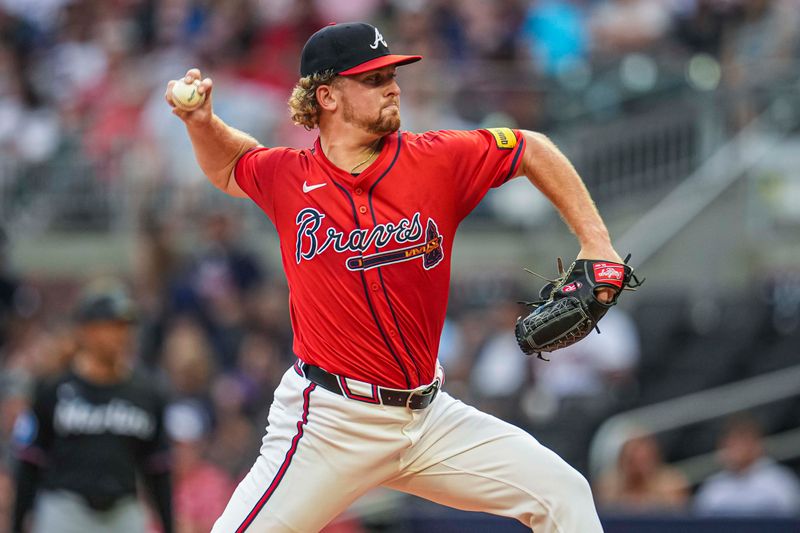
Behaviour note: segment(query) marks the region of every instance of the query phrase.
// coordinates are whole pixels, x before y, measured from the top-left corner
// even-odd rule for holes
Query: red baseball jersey
[[[517,174],[525,142],[519,131],[504,128],[470,131],[439,131],[422,134],[399,132],[386,136],[377,160],[355,177],[329,162],[317,141],[312,149],[256,148],[241,156],[234,173],[238,184],[272,220],[279,235],[282,260],[288,282],[295,354],[302,360],[333,373],[387,387],[407,389],[430,383],[434,378],[438,349],[448,301],[451,250],[457,227],[491,188],[500,185]]]

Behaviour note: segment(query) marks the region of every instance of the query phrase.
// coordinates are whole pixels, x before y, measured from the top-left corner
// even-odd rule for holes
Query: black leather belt
[[[398,390],[375,386],[374,389],[383,405],[405,407],[414,410],[425,409],[432,403],[440,388],[440,381],[438,377],[431,385],[424,389],[404,390]],[[349,398],[370,403],[378,403],[377,398],[363,397],[344,390],[341,384],[344,380],[318,367],[304,363],[300,363],[299,367],[309,380],[329,391]]]

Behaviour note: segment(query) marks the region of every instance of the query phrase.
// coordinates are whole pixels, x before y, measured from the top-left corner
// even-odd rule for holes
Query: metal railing
[[[759,406],[800,395],[800,365],[777,371],[647,406],[615,415],[604,422],[595,433],[589,449],[589,468],[592,476],[596,476],[615,461],[623,445],[645,431],[649,434],[657,434],[726,416]],[[786,443],[792,444],[797,442],[797,431],[766,438],[768,450],[771,446],[780,451],[782,459],[800,457],[800,446],[786,449]],[[705,472],[709,467],[709,457],[694,458],[683,466],[689,466],[689,473],[695,477]]]
[[[719,117],[709,114],[699,113],[699,104],[685,99],[681,94],[665,104],[635,115],[623,117],[610,123],[575,127],[557,137],[563,150],[567,153],[595,199],[605,201],[617,198],[624,199],[641,192],[659,190],[675,185],[689,176],[707,155],[704,151],[709,149],[708,143],[702,143],[703,131],[714,129],[713,124]],[[716,138],[714,148],[722,143]]]
[[[786,130],[791,124],[777,124],[772,120],[781,104],[775,101],[764,112],[723,145],[696,170],[659,202],[656,206],[646,213],[618,240],[617,248],[631,251],[640,266],[647,261],[725,191],[761,161],[787,138]]]

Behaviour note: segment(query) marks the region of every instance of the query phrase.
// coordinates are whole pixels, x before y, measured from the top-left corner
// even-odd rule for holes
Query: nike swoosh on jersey
[[[308,193],[314,190],[325,186],[328,183],[322,183],[313,185],[309,185],[304,180],[303,187],[303,191],[304,193]]]

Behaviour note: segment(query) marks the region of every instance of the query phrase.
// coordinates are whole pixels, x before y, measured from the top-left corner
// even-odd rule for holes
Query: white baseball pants
[[[442,391],[427,409],[414,411],[405,408],[357,401],[333,393],[309,381],[293,368],[287,371],[275,392],[259,457],[250,471],[237,488],[211,533],[316,533],[372,487],[385,486],[459,509],[484,512],[515,518],[538,533],[602,533],[588,482],[581,474],[523,430],[466,405]],[[348,380],[351,389],[357,392],[359,382]]]

